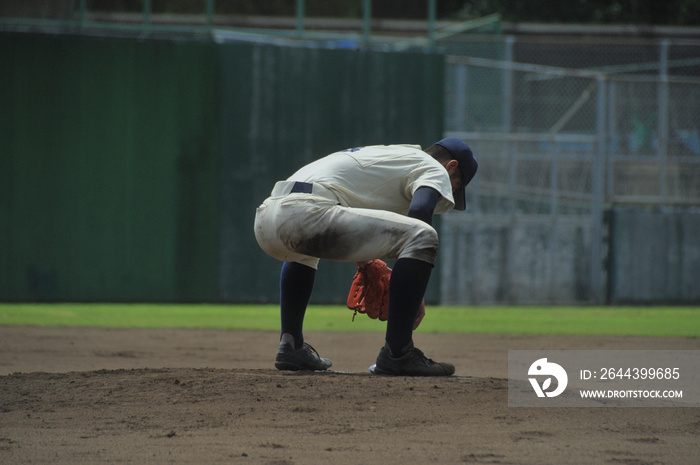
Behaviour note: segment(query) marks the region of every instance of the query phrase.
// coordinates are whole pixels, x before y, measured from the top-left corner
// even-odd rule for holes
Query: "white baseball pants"
[[[282,261],[297,262],[316,269],[320,259],[348,262],[359,262],[380,259],[412,258],[434,264],[437,258],[438,236],[434,228],[423,221],[387,211],[344,207],[339,205],[333,193],[319,184],[313,184],[312,193],[301,193],[291,192],[295,181],[280,181],[275,186],[270,197],[256,210],[255,225],[255,236],[261,248],[272,257]]]

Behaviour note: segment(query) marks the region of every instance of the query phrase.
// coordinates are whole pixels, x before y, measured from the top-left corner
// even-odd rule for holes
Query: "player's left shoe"
[[[275,367],[279,370],[284,370],[295,371],[306,370],[321,371],[326,370],[332,366],[332,361],[326,358],[321,358],[316,350],[306,342],[298,349],[294,349],[294,338],[290,335],[285,333],[282,336],[276,358]]]

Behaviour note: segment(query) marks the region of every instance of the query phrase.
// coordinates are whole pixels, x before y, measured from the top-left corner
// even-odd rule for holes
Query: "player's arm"
[[[423,186],[418,188],[415,192],[409,207],[408,216],[414,218],[419,219],[432,226],[432,217],[436,206],[442,195],[435,189],[427,186]]]
[[[432,225],[432,217],[436,206],[442,195],[435,189],[424,185],[416,190],[409,207],[408,216],[414,218],[422,220],[428,224]],[[419,312],[413,326],[414,331],[418,327],[425,315],[425,301],[422,300],[419,308]]]

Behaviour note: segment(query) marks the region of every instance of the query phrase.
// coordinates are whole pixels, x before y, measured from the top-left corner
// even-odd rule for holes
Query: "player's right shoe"
[[[375,364],[370,369],[371,373],[378,374],[401,376],[451,376],[455,371],[454,365],[444,362],[436,362],[426,357],[421,350],[417,348],[411,343],[403,352],[400,357],[393,357],[387,345],[381,349]]]
[[[331,367],[332,363],[329,359],[321,358],[316,350],[305,342],[299,349],[294,349],[294,338],[290,334],[284,333],[281,338],[280,343],[275,362],[275,367],[279,370],[285,370],[296,371],[305,370],[322,371]]]

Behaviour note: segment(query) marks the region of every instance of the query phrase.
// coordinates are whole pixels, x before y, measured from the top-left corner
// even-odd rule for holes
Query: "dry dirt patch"
[[[273,332],[190,330],[127,330],[80,328],[0,327],[0,463],[102,463],[381,464],[472,463],[531,464],[697,464],[700,409],[660,408],[525,409],[507,407],[506,359],[508,349],[646,348],[699,349],[697,338],[592,338],[416,334],[416,343],[431,357],[456,363],[458,376],[447,378],[395,378],[368,375],[367,368],[379,352],[380,333],[312,333],[306,336],[323,355],[333,358],[335,373],[282,373],[272,367],[277,335]]]

